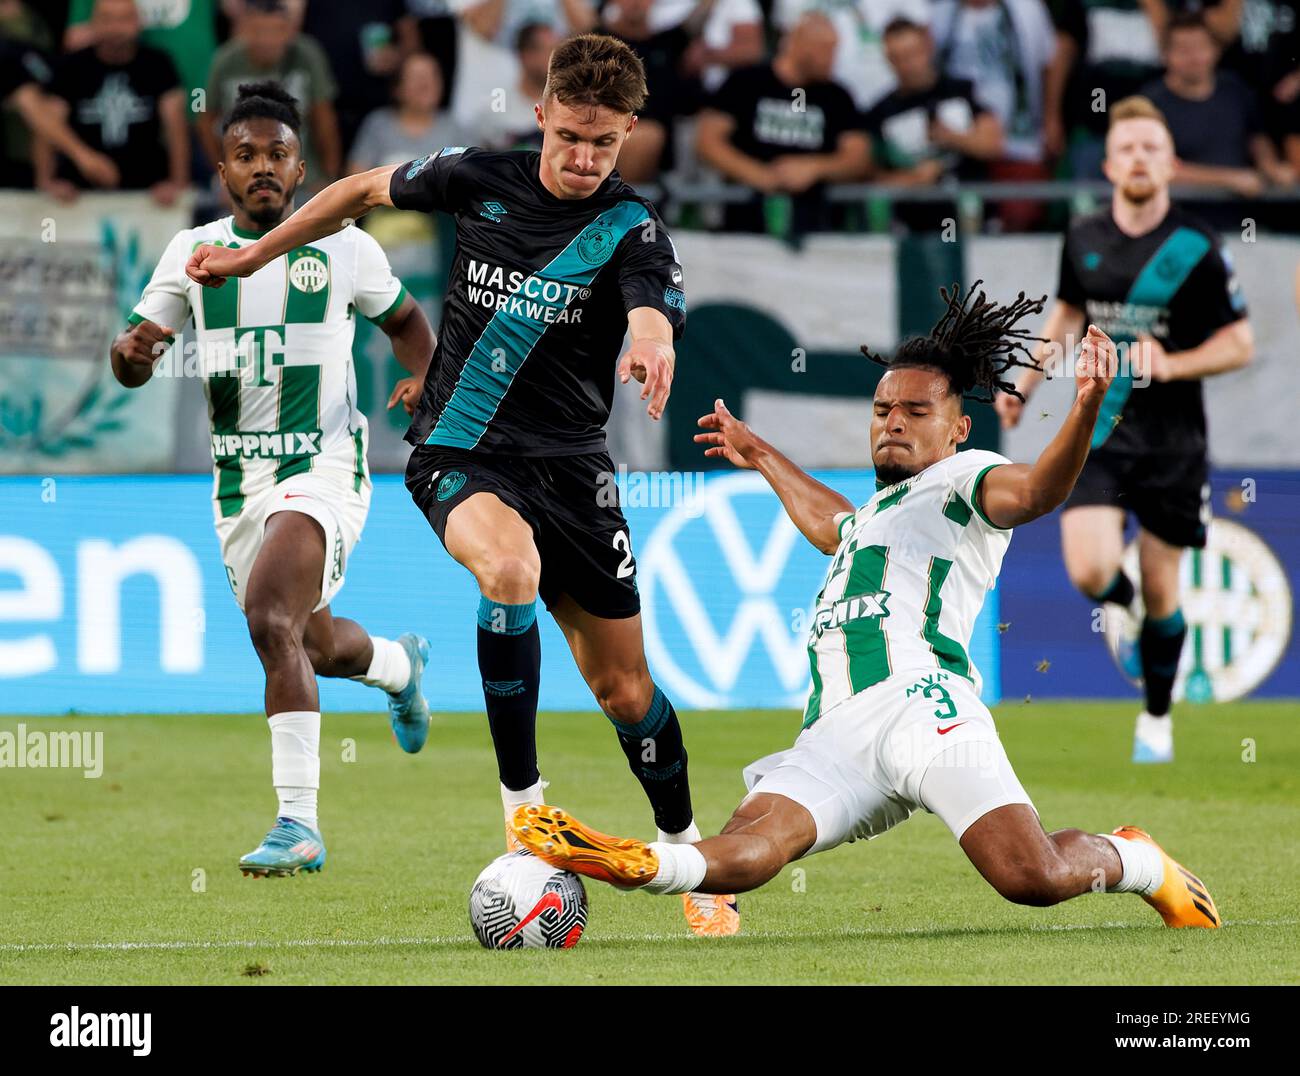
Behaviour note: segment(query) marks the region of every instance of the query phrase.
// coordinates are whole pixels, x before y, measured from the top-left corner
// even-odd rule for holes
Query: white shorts
[[[363,483],[360,491],[355,490],[349,478],[336,478],[328,472],[305,472],[286,479],[264,491],[247,497],[240,514],[222,519],[217,508],[215,524],[229,583],[240,608],[244,610],[247,581],[262,545],[266,520],[273,514],[284,511],[299,512],[316,520],[324,531],[326,551],[319,600],[313,613],[327,606],[343,585],[346,564],[361,534],[367,516],[371,490],[369,483]]]
[[[817,838],[807,855],[847,842],[878,836],[922,808],[939,816],[959,840],[969,826],[989,811],[1015,802],[1034,806],[1016,777],[998,737],[993,719],[968,680],[952,672],[931,670],[895,675],[839,704],[800,734],[792,748],[758,760],[743,771],[749,792],[780,794],[805,806],[816,820]]]

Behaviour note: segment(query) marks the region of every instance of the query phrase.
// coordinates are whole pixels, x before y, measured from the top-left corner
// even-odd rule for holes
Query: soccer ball
[[[488,949],[542,948],[569,948],[577,944],[583,932],[587,917],[587,896],[580,878],[572,873],[553,868],[527,851],[520,850],[502,855],[487,866],[475,881],[469,897],[469,915],[474,932],[481,944]]]

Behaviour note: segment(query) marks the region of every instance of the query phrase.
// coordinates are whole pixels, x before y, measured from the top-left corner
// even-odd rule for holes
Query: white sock
[[[657,830],[658,838],[660,842],[671,844],[694,844],[702,840],[702,836],[696,824],[693,820],[686,829],[676,834],[669,834],[661,829]]]
[[[1107,892],[1134,892],[1144,895],[1150,895],[1160,888],[1164,880],[1164,868],[1163,859],[1157,848],[1142,841],[1136,841],[1110,834],[1098,834],[1115,847],[1121,861],[1122,875],[1119,882],[1107,888]]]
[[[659,861],[659,868],[654,878],[640,888],[645,892],[657,894],[681,894],[693,892],[703,883],[707,870],[707,863],[704,856],[694,844],[681,844],[659,841],[649,844]]]
[[[367,672],[363,675],[351,678],[372,687],[377,687],[389,693],[401,692],[410,681],[412,671],[409,656],[400,644],[382,637],[370,636],[373,648],[373,655]]]
[[[320,769],[319,750],[321,713],[307,711],[288,711],[268,717],[272,742],[272,778],[279,800],[279,815],[297,820],[314,829],[318,828],[317,803]]]
[[[539,776],[538,780],[534,785],[522,790],[510,790],[504,784],[500,784],[502,803],[507,819],[513,816],[514,811],[520,806],[543,803],[543,790],[550,784]]]

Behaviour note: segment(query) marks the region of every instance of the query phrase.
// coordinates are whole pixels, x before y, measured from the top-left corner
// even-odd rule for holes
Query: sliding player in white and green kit
[[[185,261],[199,243],[235,247],[249,243],[292,212],[294,191],[304,178],[296,101],[275,82],[243,86],[225,124],[219,173],[232,199],[234,215],[177,234],[166,249],[140,301],[110,352],[115,377],[128,388],[145,384],[178,329],[192,314],[210,411],[215,523],[226,573],[266,674],[265,703],[272,739],[272,779],[280,801],[275,824],[261,844],[238,862],[246,876],[280,876],[321,869],[326,854],[318,823],[320,712],[316,675],[350,678],[386,691],[393,732],[404,751],[418,752],[426,740],[430,715],[419,684],[428,655],[428,642],[409,633],[392,640],[370,635],[354,621],[333,617],[330,608],[366,519],[372,487],[366,461],[367,423],[358,406],[352,355],[355,316],[367,316],[391,338],[395,357],[411,375],[398,383],[388,404],[411,407],[419,398],[434,342],[426,316],[393,274],[377,241],[354,226],[278,257],[250,278],[220,289],[200,288],[185,276]],[[176,361],[178,371],[198,364]]]
[[[512,821],[520,844],[552,865],[648,893],[738,893],[760,887],[793,860],[852,840],[877,837],[922,808],[941,817],[979,873],[1008,901],[1049,906],[1096,889],[1139,893],[1172,926],[1218,927],[1219,916],[1207,889],[1141,830],[1129,825],[1099,836],[1073,828],[1046,833],[1001,744],[991,715],[980,699],[980,677],[969,656],[969,638],[986,593],[994,587],[1013,527],[1048,514],[1067,498],[1084,463],[1101,403],[1118,365],[1113,342],[1093,325],[1079,352],[1076,401],[1056,437],[1033,465],[1015,464],[994,452],[958,449],[971,432],[963,396],[1014,390],[1001,378],[1024,350],[1018,318],[1043,306],[1024,297],[1005,307],[953,290],[948,311],[929,336],[906,341],[890,361],[874,395],[871,440],[878,492],[861,508],[810,477],[733,417],[720,399],[701,422],[706,453],[762,473],[805,538],[834,559],[818,600],[809,639],[812,686],[801,733],[791,749],[760,760],[744,771],[749,793],[720,835],[687,845],[607,837],[550,806],[521,806]]]

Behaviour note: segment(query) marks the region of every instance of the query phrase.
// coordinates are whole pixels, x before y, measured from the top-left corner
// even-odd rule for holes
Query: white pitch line
[[[439,937],[383,937],[372,939],[320,939],[157,941],[30,943],[0,943],[0,953],[103,951],[110,952],[196,950],[401,947],[406,946],[437,946],[466,943],[474,940],[473,934]],[[817,938],[855,939],[886,938],[944,932],[949,936],[964,934],[978,938],[984,931],[937,927],[911,927],[892,930],[867,931],[850,929],[821,935],[789,932],[742,932],[741,938],[788,941],[811,940]],[[1064,924],[1005,929],[1036,933],[1050,933],[1101,930],[1140,929],[1145,925],[1126,922],[1105,922],[1100,924]],[[605,934],[593,939],[599,942],[664,942],[692,940],[690,935],[651,933],[647,934]],[[1300,925],[1300,919],[1247,919],[1225,921],[1225,926],[1258,926],[1271,927]]]

